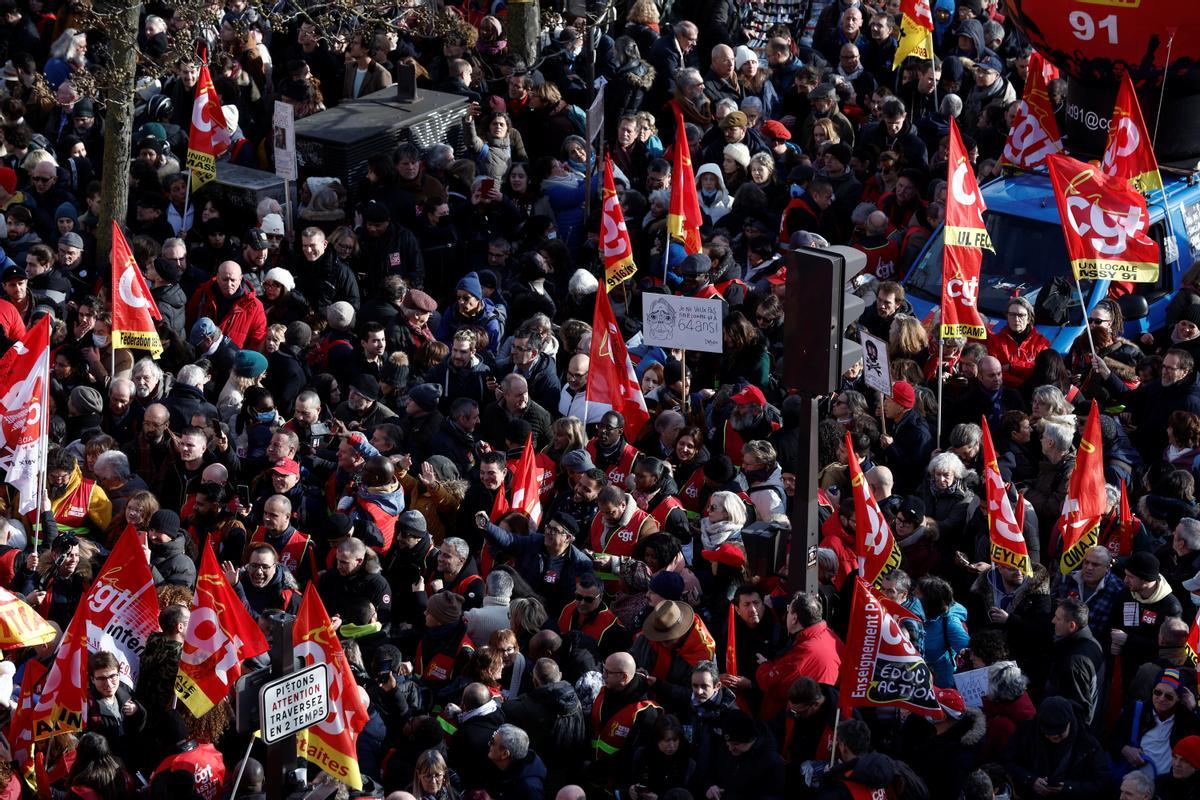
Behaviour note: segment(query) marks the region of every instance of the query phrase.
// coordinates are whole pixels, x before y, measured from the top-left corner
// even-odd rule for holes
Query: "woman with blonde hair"
[[[836,127],[831,119],[823,118],[815,121],[812,130],[812,150],[815,151],[826,143],[835,144],[841,141]]]
[[[901,359],[909,359],[922,366],[929,359],[929,336],[919,319],[909,314],[897,313],[892,323],[889,334],[888,356],[891,362]]]
[[[458,800],[460,794],[450,786],[448,780],[449,767],[442,753],[437,749],[429,749],[420,754],[416,761],[412,783],[407,790],[419,800]]]
[[[575,417],[562,417],[551,423],[551,442],[542,452],[551,458],[557,464],[563,455],[574,450],[583,449],[587,443],[587,439],[582,420]]]
[[[533,636],[540,631],[548,618],[548,614],[540,600],[531,597],[512,599],[509,614],[511,628],[516,635],[522,650],[527,649]]]

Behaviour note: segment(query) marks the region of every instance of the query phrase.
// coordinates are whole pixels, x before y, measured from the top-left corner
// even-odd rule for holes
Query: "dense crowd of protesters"
[[[950,340],[940,362],[933,321],[914,317],[901,283],[944,215],[948,122],[956,117],[980,181],[994,175],[1032,52],[993,0],[935,0],[935,58],[894,65],[900,3],[876,0],[618,1],[598,23],[543,3],[546,28],[535,64],[509,52],[505,18],[473,4],[440,13],[435,29],[412,23],[414,8],[392,9],[399,24],[337,36],[302,16],[284,30],[246,0],[209,4],[197,30],[168,3],[145,4],[133,163],[103,164],[104,105],[78,89],[96,37],[74,2],[0,0],[1,333],[9,344],[44,314],[54,319],[45,550],[11,495],[0,504],[0,581],[63,630],[122,532],[143,531],[163,611],[132,688],[103,649],[89,655],[86,731],[47,740],[37,796],[113,800],[138,794],[212,800],[231,791],[248,739],[233,730],[227,703],[197,720],[174,697],[174,682],[202,547],[210,543],[249,614],[298,610],[301,590],[314,582],[336,625],[371,716],[356,745],[367,797],[432,800],[851,798],[1200,798],[1196,657],[1186,642],[1200,596],[1200,387],[1200,275],[1190,273],[1171,304],[1168,329],[1130,342],[1117,303],[1105,300],[1088,314],[1091,337],[1061,355],[1035,327],[1035,307],[1016,296],[985,342]],[[388,87],[407,63],[424,87],[469,98],[470,115],[427,151],[408,143],[369,158],[362,186],[302,161],[297,213],[266,200],[246,219],[213,184],[190,195],[185,156],[200,63],[167,59],[168,44],[186,28],[204,40],[233,145],[221,160],[272,171],[271,107],[282,99],[302,118]],[[888,342],[893,392],[881,399],[854,365],[809,431],[783,380],[785,315],[804,313],[803,299],[788,294],[785,247],[834,243],[862,249],[878,286],[857,326]],[[879,591],[917,616],[904,627],[934,673],[942,720],[887,708],[835,714],[857,557],[845,434],[904,554]],[[595,297],[603,288],[597,158],[586,138],[585,113],[603,82],[606,138],[638,273],[609,293],[652,417],[640,430],[587,394]],[[123,227],[161,313],[162,357],[113,348],[108,253],[96,251],[101,173],[128,169],[132,204]],[[1100,401],[1109,512],[1078,570],[1060,575],[1059,517],[1090,400]],[[685,353],[639,345],[642,304],[662,292],[723,299],[724,353]],[[990,563],[980,457],[983,417],[1023,517],[1033,575]],[[819,592],[791,594],[785,553],[792,497],[820,494]],[[701,254],[667,240],[674,146],[688,139],[703,218]],[[528,440],[534,444],[543,517],[492,513]],[[236,796],[265,797],[264,755],[255,747]],[[811,436],[819,440],[820,486],[795,486]],[[12,654],[18,687],[33,661],[53,662],[55,642]],[[982,706],[956,691],[956,672],[986,669]],[[1131,554],[1119,551],[1121,485],[1136,512]],[[19,765],[2,764],[5,798],[29,794]],[[1050,96],[1060,114],[1065,85],[1052,82]]]

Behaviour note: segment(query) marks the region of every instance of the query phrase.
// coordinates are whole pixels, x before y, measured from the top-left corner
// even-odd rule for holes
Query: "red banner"
[[[7,734],[7,738],[12,760],[24,769],[32,759],[32,747],[34,740],[35,701],[38,694],[42,692],[44,681],[49,671],[36,659],[30,659],[26,664],[20,687],[20,693],[18,703],[12,715]]]
[[[628,440],[634,441],[650,417],[623,337],[606,292],[597,293],[590,352],[590,364],[586,392],[587,401],[605,404],[622,415],[625,421],[625,434]]]
[[[851,442],[851,435],[847,432],[845,441],[855,506],[856,534],[855,550],[858,556],[858,568],[860,576],[873,584],[883,575],[900,566],[901,552],[890,529],[867,484]]]
[[[982,420],[985,483],[990,546],[989,551],[991,560],[994,564],[1013,567],[1028,575],[1033,575],[1026,542],[1023,533],[1023,525],[1014,512],[999,466],[987,420],[985,416]]]
[[[931,719],[941,719],[944,714],[934,692],[933,673],[916,648],[902,632],[897,617],[913,617],[906,610],[874,594],[870,586],[862,578],[855,578],[854,593],[850,610],[849,627],[842,659],[839,689],[842,714],[846,717],[855,707],[876,707],[891,706],[909,710]]]
[[[1097,403],[1093,399],[1083,434],[1080,440],[1074,469],[1070,477],[1059,526],[1062,530],[1063,548],[1059,571],[1065,575],[1079,567],[1088,548],[1097,544],[1099,525],[1107,509],[1107,499],[1103,469],[1102,436]]]
[[[241,602],[222,571],[210,544],[206,541],[199,570],[189,623],[182,649],[175,685],[176,695],[196,717],[200,717],[225,698],[240,675],[242,662],[267,651],[268,646],[264,635]]]
[[[34,710],[34,739],[42,739],[61,732],[82,730],[87,699],[86,663],[89,652],[108,651],[117,656],[121,681],[131,688],[136,684],[141,654],[149,635],[159,630],[159,606],[151,571],[137,533],[131,527],[119,538],[102,571],[85,594],[64,634],[41,696]]]
[[[18,511],[23,514],[38,511],[43,493],[43,475],[48,441],[46,433],[49,414],[50,317],[45,315],[0,357],[0,468],[7,472],[6,481],[19,492]]]
[[[1031,56],[1023,98],[1018,104],[1001,159],[1001,164],[1032,170],[1043,167],[1047,156],[1064,151],[1061,137],[1048,94],[1048,82],[1058,77],[1058,70],[1035,51]]]
[[[700,231],[702,221],[689,145],[686,135],[685,122],[680,108],[672,102],[676,128],[676,136],[674,145],[671,190],[667,227],[669,236],[668,243],[673,240],[681,243],[688,254],[700,253],[702,246]]]
[[[1117,550],[1112,556],[1117,557],[1123,557],[1132,554],[1132,544],[1136,523],[1130,509],[1126,483],[1122,480],[1120,486]],[[1113,544],[1109,543],[1110,550]]]
[[[193,193],[216,177],[216,158],[227,150],[231,143],[231,137],[224,114],[207,65],[201,65],[196,85],[188,144],[187,165],[192,174],[191,187]]]
[[[1145,126],[1136,92],[1129,73],[1125,72],[1117,97],[1109,129],[1108,138],[1102,164],[1103,172],[1110,176],[1127,179],[1135,190],[1144,194],[1152,190],[1160,190],[1164,188],[1150,137]]]
[[[155,359],[162,354],[163,347],[154,322],[162,318],[141,271],[132,255],[130,248],[117,222],[113,220],[111,258],[113,294],[112,303],[112,348],[131,348],[148,350]]]
[[[634,261],[631,242],[617,194],[613,175],[611,158],[606,153],[602,195],[601,240],[605,269],[606,290],[610,291],[616,286],[634,275],[637,267]]]
[[[536,462],[536,451],[533,445],[530,433],[515,468],[513,477],[511,509],[524,513],[535,527],[539,526],[542,518],[543,511],[540,499],[540,487]]]
[[[951,119],[947,178],[948,184],[944,230],[943,267],[943,286],[941,302],[941,338],[967,337],[981,339],[986,337],[987,328],[977,308],[982,249],[994,250],[982,216],[986,207],[956,123]]]
[[[1149,217],[1145,198],[1130,186],[1127,180],[1106,175],[1097,167],[1060,154],[1047,157],[1068,253],[1076,277],[1081,280],[1104,279],[1127,282],[1158,282],[1160,256],[1158,244],[1148,237]]]
[[[306,588],[295,622],[293,635],[295,655],[306,667],[316,663],[325,664],[329,713],[326,720],[304,731],[297,736],[298,754],[318,766],[331,776],[355,789],[362,789],[362,779],[356,755],[356,738],[368,720],[368,713],[359,694],[359,690],[329,617],[313,582]]]

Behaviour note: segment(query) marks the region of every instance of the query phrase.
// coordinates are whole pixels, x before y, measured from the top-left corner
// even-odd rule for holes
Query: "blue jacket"
[[[969,636],[966,627],[968,613],[966,608],[955,601],[947,612],[935,618],[928,619],[925,624],[924,657],[934,673],[935,685],[941,688],[953,688],[957,652],[968,646]]]
[[[483,312],[475,319],[467,319],[460,316],[456,306],[450,311],[443,315],[436,334],[438,340],[448,343],[452,340],[454,333],[460,329],[469,325],[483,327],[489,337],[488,350],[495,353],[503,336],[503,324],[501,315],[494,303],[489,298],[483,298]]]
[[[490,522],[484,533],[487,541],[494,547],[515,557],[515,567],[518,573],[540,593],[551,592],[546,598],[550,607],[561,609],[574,595],[576,578],[581,574],[593,571],[591,559],[581,550],[572,544],[564,555],[565,561],[561,573],[556,575],[552,584],[543,579],[550,560],[544,545],[544,535],[533,530],[526,536],[518,536]]]

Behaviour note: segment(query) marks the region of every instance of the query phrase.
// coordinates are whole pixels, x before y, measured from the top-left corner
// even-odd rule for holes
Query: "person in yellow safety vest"
[[[51,509],[60,532],[68,532],[102,541],[112,521],[112,505],[103,488],[94,480],[85,478],[74,455],[64,449],[57,448],[51,450],[47,458],[47,490],[51,503]]]
[[[634,657],[626,651],[608,656],[604,663],[603,674],[604,685],[593,703],[591,714],[591,726],[594,778],[601,785],[607,785],[615,776],[620,764],[625,763],[639,744],[650,741],[653,726],[663,709],[650,699],[650,688],[644,677],[638,673]]]

